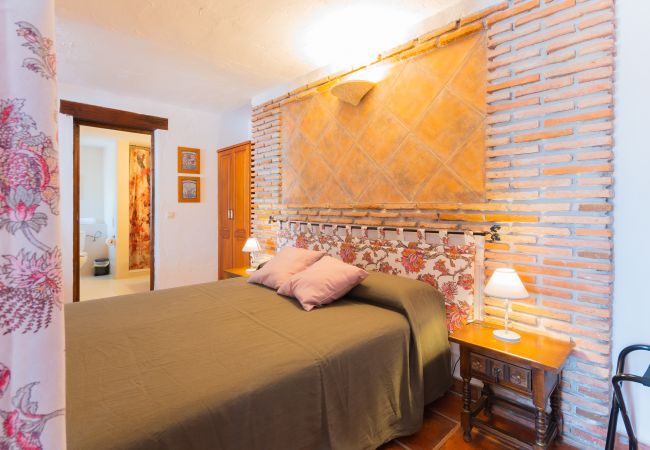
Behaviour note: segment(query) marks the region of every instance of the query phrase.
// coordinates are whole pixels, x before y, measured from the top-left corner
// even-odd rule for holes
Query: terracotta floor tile
[[[396,442],[395,441],[391,441],[391,442],[385,444],[378,448],[377,450],[405,450],[405,448],[401,446]]]
[[[432,409],[460,423],[460,412],[462,409],[462,398],[458,395],[452,392],[447,392],[444,396],[427,406],[427,408]]]
[[[417,434],[407,437],[398,439],[398,441],[410,450],[431,450],[447,436],[451,432],[460,425],[456,422],[452,421],[440,414],[431,410],[426,410],[423,427]]]
[[[383,446],[378,450],[495,450],[510,449],[510,447],[475,429],[472,432],[472,441],[468,443],[464,441],[462,430],[459,425],[460,415],[462,408],[462,399],[460,395],[450,391],[442,397],[426,407],[424,424],[422,430],[414,435],[397,439]],[[519,424],[506,422],[495,414],[494,421],[501,427],[528,439],[532,437],[532,430],[527,430]],[[552,449],[559,450],[577,450],[574,446],[561,442],[556,442]]]
[[[462,450],[469,449],[492,450],[501,450],[509,447],[506,447],[502,444],[482,434],[480,434],[475,431],[472,433],[473,437],[472,441],[468,443],[464,441],[462,431],[460,428],[438,449],[443,450]]]

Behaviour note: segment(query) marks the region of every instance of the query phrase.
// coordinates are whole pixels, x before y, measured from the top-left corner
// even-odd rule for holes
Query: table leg
[[[557,435],[557,439],[560,440],[562,439],[563,429],[563,418],[561,410],[561,396],[559,382],[551,395],[551,401],[552,416],[557,426],[558,431]]]
[[[466,442],[471,442],[471,389],[470,378],[463,378],[463,410],[461,416],[461,423],[463,430],[463,437]]]
[[[547,428],[545,407],[536,407],[536,414],[535,427],[536,435],[535,450],[546,450],[546,436]]]
[[[486,398],[485,402],[484,411],[485,414],[488,419],[491,419],[492,415],[492,391],[490,387],[487,383],[484,383],[482,390],[482,395]]]
[[[533,385],[533,402],[535,409],[535,442],[533,446],[534,450],[547,450],[547,432],[548,428],[546,414],[546,408],[549,396],[550,393],[546,390],[545,373],[542,369],[533,369],[532,379]]]

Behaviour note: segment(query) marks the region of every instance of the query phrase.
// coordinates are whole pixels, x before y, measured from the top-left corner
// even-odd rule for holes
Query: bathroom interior
[[[85,126],[81,126],[79,140],[79,236],[80,242],[79,299],[83,301],[145,291],[150,289],[150,192],[151,184],[150,157],[151,135]]]

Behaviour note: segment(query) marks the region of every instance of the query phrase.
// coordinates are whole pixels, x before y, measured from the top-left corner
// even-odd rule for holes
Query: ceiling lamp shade
[[[497,268],[490,278],[484,292],[488,296],[501,299],[518,300],[527,298],[529,295],[521,280],[514,269],[508,268]]]
[[[349,104],[356,106],[360,103],[364,96],[375,86],[375,82],[367,80],[348,79],[350,80],[343,80],[331,88],[331,93],[340,100]]]

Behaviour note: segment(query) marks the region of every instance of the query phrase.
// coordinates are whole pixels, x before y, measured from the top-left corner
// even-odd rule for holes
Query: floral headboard
[[[284,226],[278,233],[277,247],[291,246],[325,251],[330,255],[369,271],[378,271],[416,279],[429,283],[441,291],[445,299],[449,332],[453,331],[471,319],[477,318],[480,313],[476,307],[481,304],[481,289],[475,289],[476,285],[482,285],[484,238],[470,234],[449,236],[445,231],[434,232],[439,236],[434,240],[427,239],[432,231],[419,230],[412,234],[414,239],[406,240],[404,230],[398,229],[388,240],[383,229],[379,228],[371,235],[366,227],[355,233],[349,226],[342,230],[335,226],[290,223]]]

